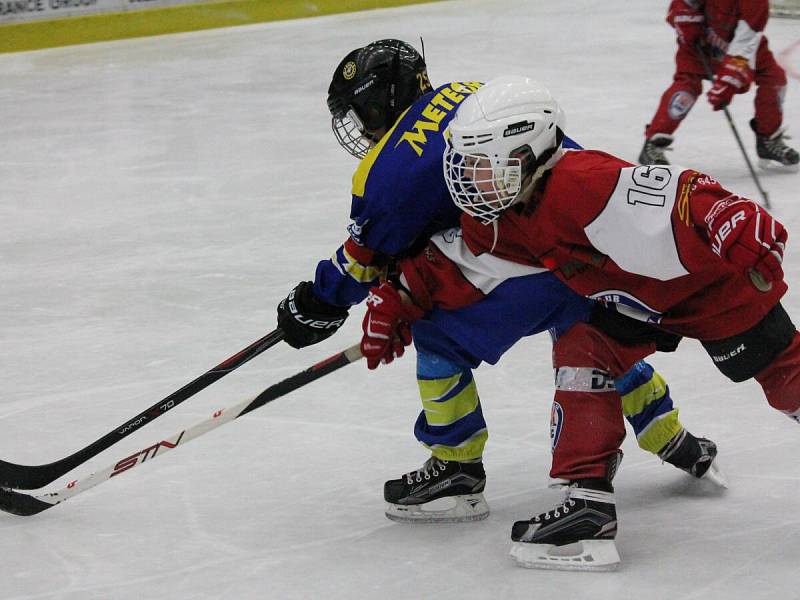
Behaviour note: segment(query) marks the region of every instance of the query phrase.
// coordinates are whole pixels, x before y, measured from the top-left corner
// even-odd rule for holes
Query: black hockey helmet
[[[383,39],[352,51],[340,62],[334,73],[328,92],[327,104],[332,116],[333,131],[340,144],[354,156],[362,158],[370,146],[370,140],[365,138],[363,134],[390,128],[401,113],[423,94],[432,89],[428,77],[424,59],[410,44],[396,39]]]

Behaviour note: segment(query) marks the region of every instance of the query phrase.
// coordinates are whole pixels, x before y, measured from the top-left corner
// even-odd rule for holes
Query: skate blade
[[[600,572],[617,570],[620,562],[620,558],[614,540],[586,540],[563,546],[556,546],[548,544],[536,544],[520,542],[513,542],[510,554],[517,563],[526,568],[557,570],[590,571]]]
[[[726,475],[720,470],[717,459],[715,458],[712,462],[708,470],[703,475],[701,479],[707,480],[720,487],[727,489],[729,488],[729,483]]]
[[[486,518],[489,514],[489,508],[482,494],[473,494],[440,498],[424,504],[416,505],[401,505],[388,503],[385,513],[386,517],[393,521],[405,523],[452,523],[478,521]]]
[[[774,160],[760,158],[758,162],[759,166],[762,170],[769,171],[790,172],[794,173],[800,171],[800,164],[794,165],[786,165]]]

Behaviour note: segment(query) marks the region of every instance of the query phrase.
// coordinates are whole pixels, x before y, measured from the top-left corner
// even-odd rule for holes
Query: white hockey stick
[[[56,491],[37,495],[31,495],[0,487],[0,510],[20,516],[30,516],[42,512],[135,467],[231,421],[269,402],[362,358],[358,343],[268,388],[254,398],[214,412],[211,417],[118,461],[105,469],[95,472],[84,478],[71,481],[64,487]]]

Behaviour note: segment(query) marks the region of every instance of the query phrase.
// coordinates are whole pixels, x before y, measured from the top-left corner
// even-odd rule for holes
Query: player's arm
[[[484,296],[483,292],[474,285],[462,271],[462,267],[445,255],[432,241],[426,247],[424,251],[413,257],[407,258],[399,262],[399,282],[406,290],[413,302],[426,311],[436,307],[453,310],[481,300]]]
[[[386,275],[390,258],[386,255],[356,243],[352,238],[348,238],[334,253],[330,258],[318,263],[314,281],[314,293],[321,301],[340,306],[350,306],[362,302],[367,295],[370,288]]]
[[[390,280],[385,280],[371,289],[366,301],[366,313],[362,322],[363,333],[360,348],[367,361],[368,369],[375,369],[381,364],[387,364],[404,354],[404,348],[411,343],[411,324],[437,305],[447,308],[453,308],[474,302],[484,297],[464,277],[456,264],[443,255],[430,241],[420,254],[400,260]]]
[[[446,308],[455,308],[483,299],[483,294],[468,282],[454,262],[449,260],[433,243],[429,243],[419,255],[402,259],[398,264],[398,271],[392,274],[392,280],[383,282],[371,289],[366,302],[367,310],[362,323],[363,333],[360,348],[367,361],[368,369],[375,369],[381,364],[386,364],[403,355],[405,347],[412,342],[410,325],[435,306]]]
[[[692,223],[703,231],[713,252],[747,276],[753,277],[754,270],[766,284],[783,279],[782,261],[788,235],[782,224],[776,220],[762,207],[752,200],[731,193],[711,178],[692,171],[685,171],[681,179],[690,186],[688,202]]]
[[[679,44],[691,49],[694,49],[703,38],[705,30],[705,16],[703,10],[703,2],[699,0],[672,0],[668,12],[666,20],[675,30],[677,38]]]
[[[371,370],[383,363],[388,363],[403,354],[404,347],[411,342],[410,324],[433,308],[456,309],[480,301],[493,289],[510,278],[541,272],[545,270],[509,262],[487,254],[475,257],[465,245],[458,229],[451,229],[434,236],[421,253],[398,261],[398,272],[394,273],[391,281],[385,281],[371,290],[367,302],[367,311],[362,324],[363,332],[361,348]]]
[[[314,282],[302,281],[280,302],[277,309],[278,325],[284,332],[284,340],[293,347],[300,348],[315,344],[333,335],[343,324],[348,315],[349,307],[362,301],[367,295],[370,287],[376,284],[386,273],[386,260],[378,253],[355,243],[351,237],[337,250],[331,258],[318,262]]]
[[[734,95],[747,92],[752,84],[757,52],[761,42],[769,13],[769,0],[753,0],[739,3],[741,13],[733,37],[728,46],[726,53],[715,74],[712,87],[708,93],[708,98],[715,111],[723,108],[731,102]]]
[[[583,214],[584,232],[590,245],[609,257],[623,270],[665,281],[681,277],[695,270],[708,268],[708,253],[709,249],[728,265],[748,276],[755,270],[767,282],[783,279],[781,265],[786,235],[784,227],[755,202],[730,193],[712,178],[694,171],[673,166],[643,166],[623,167],[617,171],[618,177],[610,196],[605,193],[607,181],[586,195],[582,206],[600,206],[598,200],[609,198],[598,214]],[[607,169],[592,178],[599,180],[616,171]],[[583,182],[588,190],[591,183]]]

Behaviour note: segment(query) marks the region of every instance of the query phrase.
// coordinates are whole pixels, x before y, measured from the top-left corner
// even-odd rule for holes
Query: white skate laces
[[[405,475],[407,483],[410,485],[415,482],[420,483],[424,480],[429,481],[431,476],[435,477],[445,470],[447,465],[448,461],[443,461],[432,456],[420,469],[410,472]]]
[[[565,492],[565,496],[562,504],[542,514],[538,515],[533,519],[533,523],[542,523],[551,519],[559,518],[562,514],[567,515],[576,504],[575,499],[583,499],[589,501],[615,504],[615,498],[613,493],[585,488],[575,487],[568,487]]]

